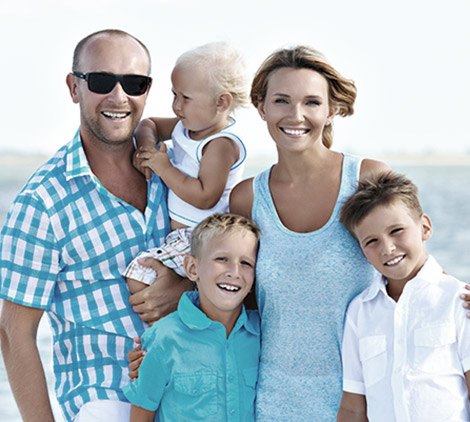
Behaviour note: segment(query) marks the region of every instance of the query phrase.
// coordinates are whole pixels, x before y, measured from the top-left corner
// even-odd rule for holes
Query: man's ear
[[[73,102],[75,103],[79,103],[79,99],[77,91],[78,88],[76,78],[72,73],[69,73],[66,77],[66,83],[69,89],[69,92]]]
[[[428,215],[424,214],[423,214],[421,218],[422,222],[422,240],[427,240],[431,238],[432,232],[432,224],[431,220]]]
[[[187,275],[188,279],[194,282],[197,282],[198,278],[198,259],[189,253],[185,255],[184,260],[184,268]]]
[[[229,110],[230,110],[233,101],[233,97],[230,93],[226,92],[221,94],[220,94],[217,99],[217,110],[220,112],[225,112]]]

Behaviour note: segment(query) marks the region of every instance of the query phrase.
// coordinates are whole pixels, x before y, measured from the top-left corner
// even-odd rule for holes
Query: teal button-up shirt
[[[187,292],[181,298],[177,311],[160,320],[147,330],[142,338],[142,344],[147,353],[139,370],[139,378],[124,388],[124,393],[131,403],[151,411],[158,410],[159,422],[172,421],[254,421],[255,395],[260,352],[260,340],[259,317],[257,311],[242,311],[228,339],[225,328],[221,323],[210,320],[198,307],[199,300],[197,292]]]

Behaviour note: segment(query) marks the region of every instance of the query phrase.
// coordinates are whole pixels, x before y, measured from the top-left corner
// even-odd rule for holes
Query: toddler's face
[[[226,113],[221,113],[217,107],[217,96],[213,93],[209,87],[208,78],[202,70],[195,68],[190,70],[185,68],[175,67],[171,75],[173,96],[173,110],[175,114],[182,122],[185,128],[189,130],[190,137],[196,140],[200,140],[220,131],[227,124],[226,117]]]
[[[363,252],[370,263],[391,282],[406,282],[413,278],[423,265],[426,259],[426,253],[424,241],[430,238],[432,231],[431,221],[425,214],[420,217],[413,215],[402,201],[396,201],[390,205],[377,207],[358,224],[354,231]]]
[[[191,279],[196,281],[199,292],[201,309],[213,320],[220,320],[228,315],[239,313],[244,299],[250,291],[254,281],[258,242],[254,234],[247,231],[243,231],[214,237],[206,241],[202,248],[199,258],[188,256],[190,261],[188,274]]]

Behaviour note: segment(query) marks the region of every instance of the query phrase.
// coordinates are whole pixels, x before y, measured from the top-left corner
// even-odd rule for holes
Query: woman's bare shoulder
[[[253,178],[249,178],[242,181],[237,185],[233,189],[230,196],[230,212],[241,215],[246,217],[251,218],[251,212],[253,204]]]
[[[386,164],[380,161],[371,159],[364,159],[361,164],[360,175],[361,178],[366,177],[371,174],[389,171],[391,170],[389,166]]]

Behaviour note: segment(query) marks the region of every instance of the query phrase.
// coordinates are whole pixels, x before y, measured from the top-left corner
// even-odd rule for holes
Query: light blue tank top
[[[339,195],[330,219],[321,229],[308,233],[297,233],[286,228],[279,219],[269,188],[270,169],[259,174],[254,181],[253,219],[259,226],[262,234],[257,264],[257,297],[262,324],[262,345],[260,369],[256,400],[258,421],[335,421],[342,391],[341,344],[345,313],[350,300],[367,287],[374,277],[374,270],[366,261],[357,243],[339,222],[340,208],[345,199],[353,193],[357,185],[360,168],[360,159],[344,154],[341,182]]]

